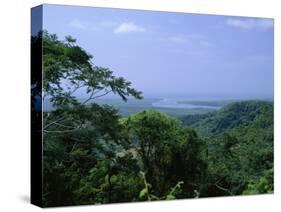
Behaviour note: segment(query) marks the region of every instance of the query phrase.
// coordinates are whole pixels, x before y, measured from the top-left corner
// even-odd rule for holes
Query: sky
[[[106,67],[112,70],[116,76],[122,76],[132,83],[133,87],[143,92],[144,97],[200,97],[223,98],[249,98],[253,99],[264,98],[273,98],[274,64],[273,58],[274,44],[274,32],[273,19],[211,15],[132,10],[69,6],[43,5],[43,28],[58,35],[61,40],[68,34],[77,39],[77,43],[94,56],[93,61],[95,65]]]

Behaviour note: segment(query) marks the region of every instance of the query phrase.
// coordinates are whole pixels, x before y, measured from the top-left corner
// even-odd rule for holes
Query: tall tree
[[[112,71],[106,68],[96,66],[93,62],[93,56],[76,44],[76,40],[68,35],[64,40],[59,40],[55,34],[50,34],[46,31],[42,31],[36,36],[32,37],[32,48],[43,48],[43,80],[42,84],[32,83],[33,92],[38,91],[35,95],[34,102],[43,100],[43,108],[49,101],[52,106],[51,111],[43,111],[43,149],[44,163],[43,192],[44,204],[49,206],[104,202],[109,202],[114,199],[112,189],[104,190],[99,190],[97,195],[102,198],[92,198],[93,193],[90,192],[97,189],[104,184],[94,185],[87,192],[82,191],[88,195],[81,195],[83,194],[79,191],[87,186],[82,182],[88,182],[87,179],[91,178],[94,168],[105,174],[96,176],[95,182],[98,182],[105,178],[106,174],[112,173],[112,169],[116,169],[121,172],[125,172],[122,167],[118,166],[114,151],[118,148],[122,150],[126,147],[126,142],[122,134],[122,127],[119,122],[119,116],[116,109],[105,105],[101,106],[93,102],[94,99],[104,96],[110,93],[117,95],[125,101],[131,96],[138,99],[142,98],[141,93],[133,88],[130,82],[121,77],[114,76]],[[79,99],[77,93],[84,93],[85,99]],[[126,161],[130,162],[130,157],[125,157]],[[105,160],[105,165],[100,163],[101,160]]]
[[[141,167],[145,174],[147,181],[151,184],[153,192],[156,196],[162,196],[167,194],[173,186],[182,181],[184,183],[182,186],[183,192],[178,196],[179,198],[194,197],[195,193],[195,190],[200,191],[200,179],[205,176],[206,165],[204,161],[205,149],[204,145],[201,140],[197,137],[196,132],[186,127],[177,119],[155,111],[144,111],[133,115],[132,115],[124,121],[130,137],[133,148],[136,149],[141,159]]]
[[[114,76],[112,71],[107,68],[96,66],[93,62],[93,56],[76,44],[76,40],[70,36],[66,36],[64,40],[59,40],[55,34],[50,34],[46,31],[38,33],[37,37],[42,37],[43,41],[43,89],[42,94],[43,102],[47,100],[51,102],[52,106],[59,111],[78,106],[83,106],[95,99],[96,99],[111,93],[118,95],[125,101],[131,96],[138,99],[142,98],[141,93],[132,87],[130,82],[121,77]],[[82,122],[77,124],[74,126],[65,125],[63,116],[56,119],[52,119],[47,112],[44,117],[44,133],[52,132],[51,127],[55,127],[55,132],[63,132],[77,129],[77,127],[81,127]],[[77,99],[77,93],[83,93],[85,97],[84,99]],[[33,38],[34,44],[40,39]]]

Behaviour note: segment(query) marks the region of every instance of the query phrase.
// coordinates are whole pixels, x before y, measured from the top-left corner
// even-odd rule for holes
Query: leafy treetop
[[[131,83],[122,77],[118,77],[114,76],[112,71],[107,68],[97,66],[92,62],[93,56],[87,52],[81,47],[76,44],[76,40],[70,36],[65,37],[65,40],[59,40],[55,34],[50,34],[46,31],[42,31],[40,36],[43,38],[43,98],[48,97],[56,108],[63,108],[75,105],[84,104],[88,103],[91,100],[104,96],[110,93],[118,95],[125,101],[131,96],[141,100],[141,92],[131,87]],[[78,90],[84,91],[88,96],[83,102],[79,102],[75,94],[77,94]]]

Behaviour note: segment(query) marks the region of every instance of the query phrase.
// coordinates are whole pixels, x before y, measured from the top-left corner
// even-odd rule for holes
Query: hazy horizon
[[[94,56],[93,61],[95,65],[106,67],[113,71],[115,76],[121,76],[132,82],[133,87],[143,92],[144,98],[208,98],[273,99],[273,80],[274,76],[273,39],[274,30],[273,19],[224,16],[181,13],[159,12],[135,10],[112,9],[50,5],[44,5],[43,16],[43,28],[58,35],[60,39],[68,35],[77,39],[77,43],[87,51]],[[83,99],[84,94],[81,90],[78,95]],[[106,98],[115,98],[110,95]]]

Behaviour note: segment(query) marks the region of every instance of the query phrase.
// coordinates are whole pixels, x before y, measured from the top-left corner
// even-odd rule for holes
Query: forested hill
[[[273,189],[273,102],[265,101],[243,101],[230,104],[215,112],[202,115],[196,115],[183,117],[183,122],[189,127],[195,130],[207,146],[208,174],[206,178],[208,183],[201,188],[201,196],[216,196],[230,194],[230,195],[241,194],[272,193]]]
[[[231,103],[225,106],[221,109],[217,111],[205,114],[198,114],[185,116],[181,118],[184,124],[189,127],[196,129],[198,133],[203,135],[210,134],[218,134],[228,130],[236,128],[250,125],[254,125],[259,128],[272,127],[273,123],[273,101],[266,101],[250,100],[248,101],[242,101]]]

